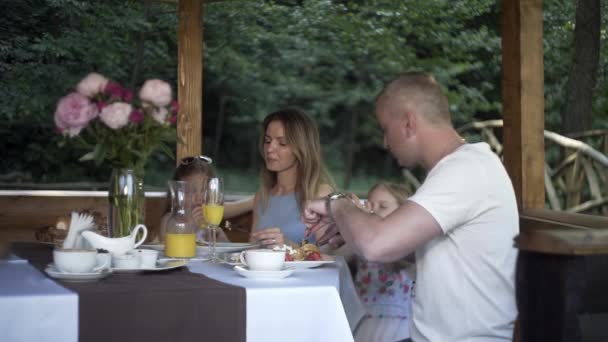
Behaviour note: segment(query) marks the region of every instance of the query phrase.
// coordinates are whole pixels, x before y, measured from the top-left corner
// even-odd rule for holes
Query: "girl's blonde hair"
[[[286,142],[291,149],[296,160],[297,174],[295,191],[298,204],[301,211],[305,201],[316,198],[322,184],[326,184],[333,187],[333,183],[323,164],[319,133],[317,126],[313,120],[301,110],[289,108],[280,110],[267,115],[263,122],[259,142],[259,148],[262,158],[264,157],[264,138],[267,128],[271,122],[277,121],[283,124]],[[270,191],[277,183],[277,173],[270,171],[264,166],[261,171],[261,185],[258,195],[265,209],[267,205]]]
[[[370,193],[379,188],[383,188],[387,190],[396,200],[399,205],[404,204],[409,196],[409,192],[406,186],[400,184],[385,182],[381,182],[376,184],[370,189],[368,193],[368,198]]]

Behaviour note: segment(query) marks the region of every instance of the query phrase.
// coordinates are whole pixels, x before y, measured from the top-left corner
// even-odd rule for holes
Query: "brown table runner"
[[[246,292],[244,288],[226,284],[201,275],[192,273],[186,267],[167,271],[138,274],[114,274],[100,281],[83,283],[72,283],[54,279],[57,283],[77,293],[79,297],[79,341],[143,341],[147,342],[160,341],[246,341]],[[44,269],[52,260],[53,246],[36,243],[13,243],[12,250],[15,254],[27,260],[44,273]]]

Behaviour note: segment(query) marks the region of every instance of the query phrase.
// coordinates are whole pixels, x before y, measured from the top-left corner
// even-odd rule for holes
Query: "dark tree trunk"
[[[225,108],[226,99],[222,96],[220,99],[218,114],[216,123],[215,136],[214,148],[213,157],[214,159],[219,160],[221,140],[223,133],[224,122]]]
[[[356,112],[353,112],[351,118],[350,124],[350,128],[347,137],[347,147],[344,174],[343,188],[348,190],[352,177],[352,173],[354,160],[354,156],[356,147],[356,138],[358,122],[358,116]]]
[[[140,69],[143,61],[144,45],[146,37],[146,32],[141,32],[138,39],[135,56],[135,62],[133,68],[129,85],[131,89],[135,89],[135,85],[139,76]],[[144,0],[144,16],[146,23],[149,19],[150,15],[151,0]]]
[[[591,128],[593,91],[596,84],[596,77],[599,59],[600,45],[601,9],[600,0],[577,0],[576,23],[574,35],[574,57],[565,88],[565,102],[562,113],[562,132],[565,136],[569,133],[584,131]]]

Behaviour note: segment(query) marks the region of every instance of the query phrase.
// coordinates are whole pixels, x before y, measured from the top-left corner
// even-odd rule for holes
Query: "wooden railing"
[[[573,135],[567,137],[550,131],[544,130],[546,155],[553,154],[551,158],[546,158],[544,187],[548,205],[552,210],[582,213],[608,215],[608,130],[595,130]],[[481,122],[473,122],[458,128],[459,133],[466,135],[470,134],[479,136],[480,140],[487,142],[495,153],[502,157],[503,145],[498,137],[503,127],[503,120],[490,120]]]
[[[72,211],[83,212],[93,212],[102,216],[101,222],[107,222],[108,203],[107,202],[107,191],[61,191],[54,190],[50,191],[24,190],[0,190],[0,241],[36,241],[36,233],[50,226],[54,226],[60,216],[69,216]],[[153,241],[157,235],[161,218],[168,208],[166,192],[146,192],[146,205],[145,222],[149,232],[148,241]],[[249,230],[251,223],[251,214],[247,213],[231,220],[232,225],[241,229],[226,232],[228,238],[234,241],[247,241],[248,233],[243,231]],[[227,196],[227,200],[237,199]]]

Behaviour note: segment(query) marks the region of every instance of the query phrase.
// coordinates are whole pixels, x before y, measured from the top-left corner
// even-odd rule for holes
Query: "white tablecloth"
[[[214,279],[246,288],[247,294],[247,341],[271,342],[276,341],[354,341],[351,332],[363,316],[364,310],[355,291],[348,268],[340,256],[336,263],[313,269],[298,270],[288,278],[267,280],[252,279],[241,277],[228,266],[198,261],[191,261],[188,266],[192,272],[201,273]],[[78,340],[78,296],[45,276],[24,260],[14,258],[10,260],[0,260],[0,341],[43,341],[74,342]]]
[[[62,287],[48,278],[24,260],[13,257],[9,260],[0,260],[0,340],[9,342],[28,341],[43,341],[74,342],[78,341],[78,295]]]
[[[246,288],[247,300],[246,328],[247,341],[253,342],[294,341],[310,342],[315,341],[353,341],[352,332],[365,312],[358,298],[351,280],[349,271],[343,259],[339,257],[336,263],[312,269],[296,270],[294,274],[284,279],[253,279],[241,277],[227,265],[193,261],[188,266],[192,272],[200,273],[217,280]]]

